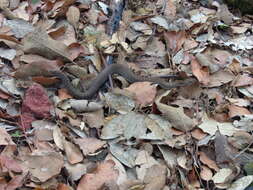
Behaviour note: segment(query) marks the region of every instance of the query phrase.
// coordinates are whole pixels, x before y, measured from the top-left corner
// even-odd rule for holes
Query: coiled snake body
[[[120,64],[111,64],[101,71],[98,75],[92,82],[92,83],[86,92],[83,92],[78,89],[72,85],[70,81],[66,75],[59,71],[50,71],[50,75],[59,78],[64,85],[65,87],[73,97],[80,99],[91,99],[100,88],[108,79],[109,76],[113,74],[117,74],[122,76],[123,77],[129,82],[131,83],[143,81],[148,81],[157,84],[162,88],[167,89],[169,89],[182,86],[186,86],[191,84],[196,81],[194,78],[188,78],[191,80],[186,80],[181,82],[169,83],[165,81],[158,77],[142,77],[138,76],[131,71],[127,66]]]

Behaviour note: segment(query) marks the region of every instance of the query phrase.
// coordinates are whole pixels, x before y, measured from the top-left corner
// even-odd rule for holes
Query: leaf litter
[[[253,91],[253,58],[252,15],[243,15],[221,1],[208,2],[183,0],[154,1],[128,0],[125,6],[118,30],[109,37],[107,22],[114,13],[115,1],[77,1],[73,0],[61,1],[6,1],[0,1],[0,67],[1,71],[0,88],[0,142],[3,148],[0,154],[1,178],[0,189],[65,189],[92,190],[109,189],[113,190],[142,189],[148,190],[171,189],[238,189],[251,188],[252,179],[253,109],[252,105]],[[139,75],[156,75],[164,77],[168,75],[193,76],[199,81],[189,87],[181,87],[169,90],[164,90],[148,82],[140,82],[129,85],[123,77],[113,77],[113,90],[106,84],[92,101],[74,99],[54,77],[48,78],[48,71],[55,70],[66,73],[75,87],[84,89],[93,83],[91,79],[105,67],[108,55],[113,57],[115,63],[127,65]]]

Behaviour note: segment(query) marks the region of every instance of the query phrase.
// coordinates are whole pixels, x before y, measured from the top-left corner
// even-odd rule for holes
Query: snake
[[[160,77],[144,77],[137,75],[134,73],[132,71],[128,66],[121,64],[111,64],[106,67],[102,70],[92,82],[88,89],[84,92],[73,86],[69,79],[63,72],[59,71],[50,71],[50,76],[55,77],[59,79],[63,85],[74,98],[81,99],[92,99],[94,96],[104,84],[108,79],[110,75],[117,74],[123,77],[130,83],[138,82],[142,82],[146,81],[154,83],[160,86],[161,88],[169,90],[170,89],[183,86],[187,86],[192,84],[197,81],[196,80],[195,78],[189,78],[189,80],[183,80],[185,81],[171,83],[167,82]]]

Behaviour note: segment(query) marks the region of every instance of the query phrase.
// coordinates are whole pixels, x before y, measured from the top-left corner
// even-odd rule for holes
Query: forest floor
[[[199,0],[128,0],[123,7],[122,18],[118,15],[117,4],[104,0],[99,1],[95,0],[0,0],[0,135],[0,190],[28,189],[87,190],[167,190],[190,189],[226,189],[233,190],[252,189],[253,175],[253,48],[253,15],[241,15],[239,11],[218,1]],[[138,75],[165,77],[171,75],[180,76],[182,81],[194,76],[196,83],[166,90],[150,82],[135,82],[130,85],[124,77],[115,75],[99,91],[92,100],[77,100],[56,77],[48,77],[47,73],[54,70],[64,73],[78,89],[93,78],[105,68],[111,57],[113,64],[125,64]],[[115,28],[114,15],[119,21],[119,26]],[[168,81],[172,84],[176,81],[173,78]]]

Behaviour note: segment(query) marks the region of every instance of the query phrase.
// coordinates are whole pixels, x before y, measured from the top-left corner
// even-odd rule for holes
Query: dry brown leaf
[[[7,132],[5,128],[0,128],[0,145],[14,145],[16,144],[12,141],[11,137]]]
[[[228,144],[227,137],[223,135],[218,131],[217,131],[215,135],[214,146],[215,144],[215,151],[216,161],[219,165],[225,164],[229,162],[232,162],[233,159],[236,154],[233,152],[232,151],[231,146]],[[224,167],[223,165],[222,167]]]
[[[79,55],[83,53],[84,55],[85,53],[85,49],[81,44],[77,43],[73,43],[68,46],[68,50],[71,55],[71,59],[73,60],[79,56]]]
[[[184,111],[183,107],[175,107],[167,105],[161,102],[162,98],[168,95],[169,91],[157,98],[155,102],[159,111],[162,112],[163,116],[171,122],[172,126],[179,130],[184,131],[189,131],[195,126],[196,122],[196,121],[185,114]]]
[[[52,152],[39,152],[28,155],[27,155],[23,157],[23,163],[26,168],[28,168],[29,171],[31,175],[41,182],[44,182],[53,177],[59,174],[64,164],[63,157],[60,153]]]
[[[243,75],[240,75],[236,77],[235,81],[233,81],[233,85],[234,87],[238,87],[250,85],[253,85],[253,78],[250,76],[246,74],[241,74]]]
[[[236,75],[237,75],[241,72],[243,68],[242,69],[241,64],[239,60],[235,58],[233,58],[231,62],[227,67],[228,69],[229,67],[229,71],[230,70]]]
[[[68,160],[71,164],[75,164],[81,162],[83,159],[84,158],[81,152],[77,146],[72,143],[65,140],[63,144],[64,146],[64,150],[66,154]]]
[[[154,190],[163,189],[163,186],[164,188],[166,182],[167,172],[166,167],[164,165],[160,165],[156,164],[158,165],[154,165],[147,169],[146,174],[144,178],[144,183],[146,184],[145,189],[146,190]]]
[[[2,172],[12,172],[21,173],[22,171],[22,169],[20,165],[17,161],[17,160],[14,159],[8,156],[4,155],[0,155],[0,159],[1,169]]]
[[[65,15],[65,14],[67,11],[69,6],[75,3],[77,1],[75,0],[61,0],[63,3],[58,12],[56,16],[60,16]]]
[[[192,130],[191,133],[191,134],[195,139],[200,140],[207,136],[207,134],[202,131],[202,130],[197,128],[197,129]]]
[[[72,24],[76,29],[79,20],[80,18],[80,13],[79,9],[75,6],[70,6],[68,9],[67,13],[66,14],[67,19],[71,25]]]
[[[252,113],[247,109],[246,108],[234,105],[229,105],[228,107],[229,111],[228,116],[229,114],[229,118],[234,118],[232,117],[243,115],[248,115]]]
[[[68,172],[69,176],[70,179],[75,181],[80,179],[86,172],[87,174],[87,167],[89,167],[89,161],[88,163],[85,159],[84,162],[85,163],[81,163],[75,164],[74,165],[69,163],[70,162],[65,162],[64,166]]]
[[[41,28],[38,28],[34,30],[34,32],[29,33],[22,41],[24,45],[23,48],[24,52],[37,54],[45,57],[49,59],[62,59],[63,61],[67,61],[72,62],[71,56],[69,52],[68,51],[68,47],[61,42],[53,39],[46,33],[46,31]]]
[[[207,85],[209,82],[210,81],[209,76],[209,72],[207,68],[205,68],[201,67],[197,60],[195,59],[194,58],[191,62],[191,65],[192,71],[194,75],[195,76],[196,76],[199,82],[205,84],[203,85]]]
[[[57,125],[53,130],[53,138],[56,145],[59,149],[63,150],[64,148],[64,144],[65,138],[60,129]]]
[[[205,86],[210,87],[215,87],[220,86],[227,83],[231,82],[235,77],[234,75],[227,71],[221,70],[219,71],[214,73],[209,77],[210,81],[208,85]]]
[[[58,183],[57,190],[71,190],[71,187],[65,184],[61,183],[59,185]]]
[[[193,169],[191,170],[190,170],[187,177],[188,177],[189,181],[192,186],[191,187],[193,186],[194,187],[198,189],[199,187],[200,189],[200,184],[198,180],[199,176],[200,175],[195,173],[197,172]]]
[[[98,150],[102,148],[106,143],[107,142],[103,141],[93,138],[78,138],[80,139],[75,139],[75,143],[78,144],[84,155],[86,156],[92,153],[94,153]]]
[[[70,44],[77,43],[75,28],[70,24],[66,21],[62,21],[59,25],[58,27],[59,27],[58,29],[51,32],[49,34],[53,39],[59,41],[69,47]]]
[[[63,88],[61,89],[59,89],[58,92],[58,97],[61,99],[59,100],[64,100],[73,98],[69,93],[67,89]]]
[[[186,39],[186,41],[185,41],[183,46],[185,50],[190,50],[197,47],[198,46],[198,42],[197,42],[193,39]]]
[[[125,89],[134,94],[134,98],[136,101],[136,103],[142,106],[146,106],[150,104],[154,101],[156,94],[156,87],[149,82],[137,82],[132,84],[127,88],[125,88]]]
[[[115,163],[111,160],[109,160],[98,164],[98,165],[96,169],[91,173],[88,173],[83,176],[80,181],[78,185],[77,190],[98,190],[102,188],[103,186],[104,185],[111,182],[111,181],[116,182],[116,181],[118,177],[118,171],[114,169],[114,167]]]
[[[186,37],[185,32],[181,31],[179,32],[175,32],[171,31],[173,32],[168,32],[164,33],[164,37],[166,41],[166,44],[170,50],[174,53],[176,53],[180,48],[181,50],[182,46],[184,43],[186,39]]]
[[[166,4],[165,10],[164,11],[164,15],[168,18],[172,19],[173,20],[175,18],[176,14],[177,7],[176,6],[176,1],[172,0],[168,0]]]
[[[233,134],[233,136],[228,138],[228,142],[234,147],[238,149],[243,149],[247,146],[253,142],[253,136],[250,134],[244,131],[238,131]]]
[[[216,171],[220,170],[219,169],[219,168],[216,163],[216,162],[210,159],[204,152],[200,151],[199,153],[200,157],[201,158],[199,158],[202,163],[206,165],[210,168],[215,170]]]
[[[0,39],[7,40],[13,42],[17,44],[20,44],[20,42],[15,38],[11,36],[3,34],[0,34]]]
[[[103,109],[99,109],[99,110],[91,112],[85,113],[84,113],[83,117],[83,121],[84,121],[90,126],[94,128],[100,129],[105,124],[104,117],[104,113]]]
[[[14,76],[19,79],[26,79],[33,76],[46,76],[50,74],[48,72],[52,70],[60,70],[59,66],[58,66],[57,62],[47,62],[41,61],[43,62],[32,62],[29,64],[23,65],[15,72]]]

